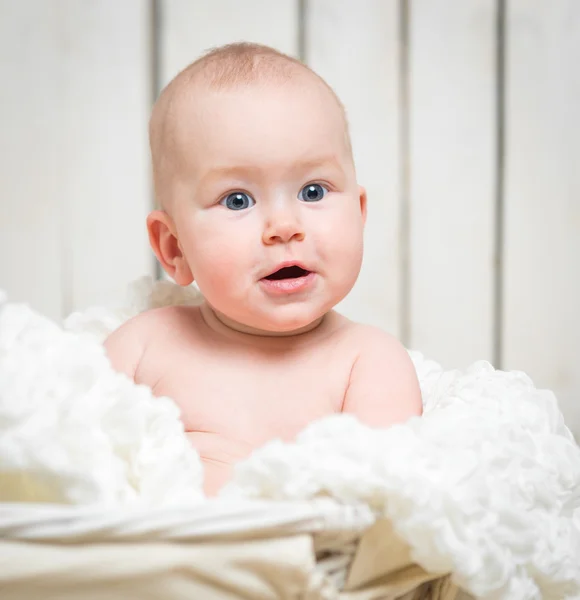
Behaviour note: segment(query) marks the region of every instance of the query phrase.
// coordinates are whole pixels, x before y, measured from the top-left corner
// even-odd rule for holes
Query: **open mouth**
[[[278,280],[291,279],[295,279],[307,276],[310,272],[296,265],[285,267],[265,277],[265,279],[272,281]]]

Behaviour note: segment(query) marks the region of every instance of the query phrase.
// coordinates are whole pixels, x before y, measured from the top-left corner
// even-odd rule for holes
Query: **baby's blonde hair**
[[[161,93],[153,109],[149,126],[149,133],[153,170],[153,175],[157,202],[161,205],[165,204],[161,195],[162,184],[171,168],[166,158],[173,145],[169,118],[176,98],[189,88],[198,84],[217,90],[229,89],[233,87],[266,83],[283,83],[290,80],[297,72],[301,71],[313,77],[328,90],[339,108],[344,123],[346,144],[349,153],[352,153],[348,123],[344,107],[337,95],[327,82],[309,67],[297,59],[268,46],[254,43],[238,42],[211,49],[176,75]]]
[[[296,68],[303,68],[313,72],[308,67],[298,60],[273,48],[255,43],[239,42],[211,49],[181,72],[184,76],[200,74],[208,85],[215,89],[221,89],[239,85],[246,85],[263,82],[288,80]]]

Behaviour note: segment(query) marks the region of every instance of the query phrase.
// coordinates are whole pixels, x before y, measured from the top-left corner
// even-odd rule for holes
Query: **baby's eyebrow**
[[[231,166],[215,167],[207,172],[202,180],[202,184],[206,185],[215,181],[230,178],[235,179],[254,178],[258,178],[271,171],[272,167],[265,167],[254,165],[233,165]],[[336,169],[341,169],[340,162],[337,157],[332,155],[297,161],[288,166],[287,172],[292,174],[312,171],[324,167],[331,166]]]
[[[307,160],[299,161],[294,164],[294,168],[298,171],[309,171],[324,167],[331,166],[337,168],[342,169],[341,164],[337,157],[334,155],[319,157]]]

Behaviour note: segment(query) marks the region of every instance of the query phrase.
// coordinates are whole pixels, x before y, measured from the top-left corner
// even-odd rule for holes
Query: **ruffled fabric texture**
[[[274,440],[237,466],[233,480],[221,491],[222,500],[234,502],[240,498],[307,499],[325,495],[346,503],[367,503],[378,515],[389,518],[419,564],[431,572],[453,572],[455,582],[475,596],[488,599],[580,598],[580,450],[566,427],[552,392],[536,389],[525,373],[496,371],[488,362],[477,362],[465,371],[448,371],[412,352],[424,398],[424,416],[385,430],[372,430],[346,415],[335,415],[311,424],[292,444]],[[146,278],[133,287],[130,308],[119,312],[96,309],[71,315],[62,328],[24,306],[0,302],[0,500],[159,506],[194,505],[204,500],[202,490],[203,469],[197,453],[190,447],[180,422],[178,410],[169,398],[154,398],[149,390],[112,371],[100,344],[106,335],[129,317],[148,308],[170,304],[199,304],[200,294],[165,282],[155,284]]]
[[[24,305],[2,303],[0,298],[0,501],[21,501],[75,503],[97,503],[107,506],[131,505],[166,506],[202,502],[203,469],[200,458],[185,436],[176,404],[168,398],[155,398],[147,387],[136,385],[127,377],[113,371],[101,343],[107,334],[143,307],[136,303],[131,309],[117,314],[103,309],[95,309],[69,317],[64,329]],[[163,285],[154,294],[148,304],[163,296]]]

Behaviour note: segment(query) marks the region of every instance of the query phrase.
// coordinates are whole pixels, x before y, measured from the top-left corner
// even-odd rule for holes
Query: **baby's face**
[[[357,184],[340,111],[327,89],[306,79],[303,84],[249,86],[241,90],[203,92],[177,131],[180,168],[171,185],[171,210],[180,246],[195,279],[207,302],[225,322],[239,329],[256,333],[288,333],[303,329],[316,322],[348,293],[356,281],[362,261],[365,202],[364,191]]]

